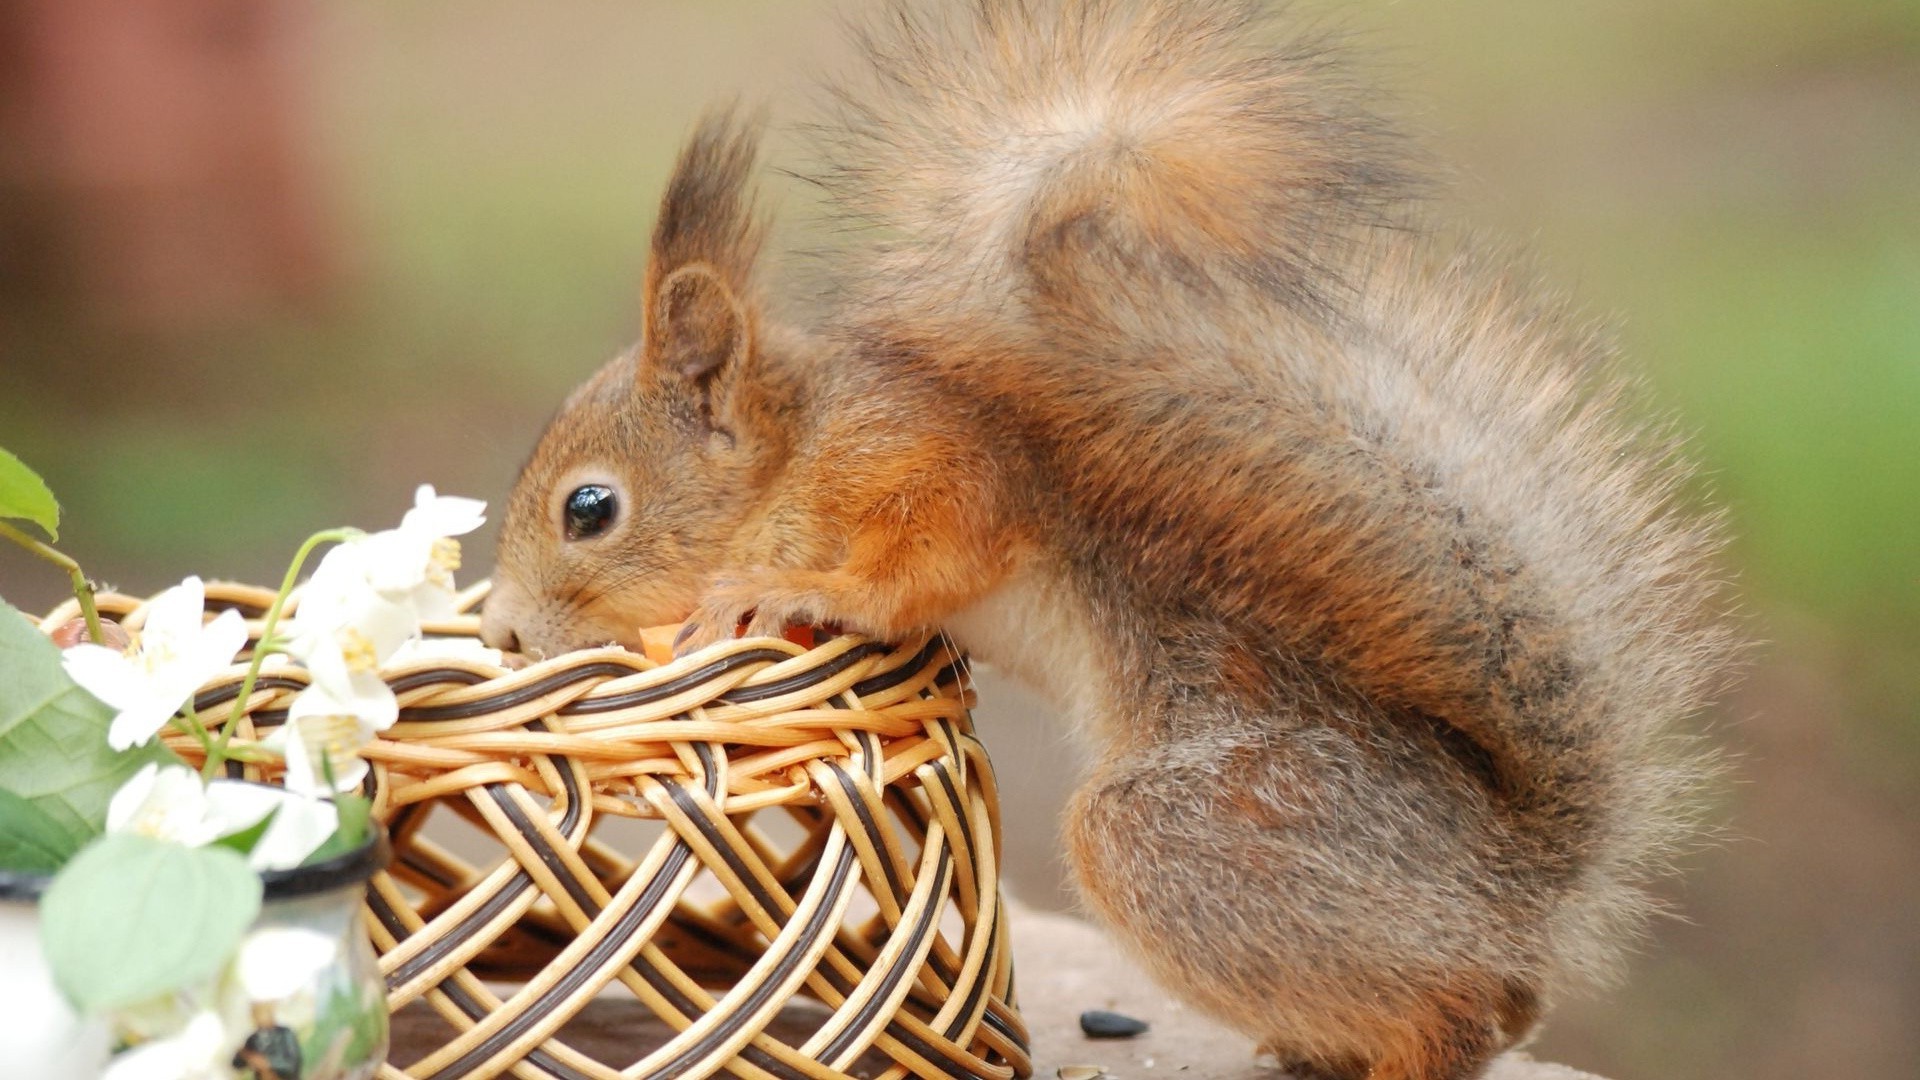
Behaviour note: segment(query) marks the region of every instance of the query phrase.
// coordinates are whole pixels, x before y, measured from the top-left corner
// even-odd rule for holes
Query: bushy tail
[[[1322,37],[1283,37],[1245,0],[956,0],[933,8],[894,0],[862,37],[866,66],[835,89],[835,116],[818,128],[825,186],[844,220],[872,227],[833,269],[854,290],[845,309],[855,332],[886,336],[925,363],[973,364],[965,384],[1017,405],[1044,392],[1055,415],[1082,416],[1095,433],[1142,380],[1110,378],[1115,363],[1164,364],[1144,408],[1166,471],[1192,462],[1194,486],[1238,516],[1261,515],[1298,572],[1260,599],[1269,606],[1321,579],[1292,609],[1298,631],[1368,699],[1441,720],[1488,753],[1544,864],[1564,868],[1549,905],[1555,963],[1568,972],[1604,973],[1650,905],[1639,885],[1696,830],[1694,804],[1711,762],[1673,727],[1712,694],[1733,651],[1712,569],[1718,530],[1673,506],[1688,473],[1625,407],[1603,345],[1577,329],[1561,303],[1494,259],[1444,259],[1411,210],[1423,186],[1416,158],[1369,107]],[[1169,402],[1239,401],[1250,385],[1258,400],[1309,414],[1317,426],[1236,420],[1195,409],[1168,426]]]
[[[1707,798],[1722,770],[1714,752],[1684,723],[1725,689],[1742,653],[1719,565],[1723,526],[1685,494],[1696,480],[1670,425],[1648,423],[1646,402],[1614,362],[1611,343],[1533,279],[1527,261],[1509,252],[1422,244],[1379,260],[1354,320],[1367,328],[1365,349],[1323,369],[1318,393],[1393,458],[1411,463],[1459,518],[1459,559],[1421,559],[1435,588],[1426,627],[1411,621],[1396,651],[1420,659],[1396,685],[1426,682],[1434,711],[1514,768],[1514,800],[1546,843],[1542,861],[1565,871],[1547,908],[1551,951],[1558,974],[1605,982],[1617,973],[1622,950],[1659,906],[1644,887],[1706,833]]]
[[[1335,64],[1326,36],[1277,39],[1259,5],[1238,0],[967,0],[935,7],[892,0],[881,17],[858,31],[866,65],[833,89],[834,115],[815,129],[826,166],[819,178],[845,221],[868,226],[881,251],[862,246],[847,268],[865,282],[861,305],[881,305],[892,324],[930,318],[949,330],[985,318],[1004,328],[1039,322],[1142,344],[1190,322],[1197,304],[1216,310],[1281,303],[1308,312],[1336,308],[1355,230],[1393,220],[1416,185],[1404,146],[1365,105],[1366,93]],[[1184,323],[1170,323],[1160,312],[1182,311]]]

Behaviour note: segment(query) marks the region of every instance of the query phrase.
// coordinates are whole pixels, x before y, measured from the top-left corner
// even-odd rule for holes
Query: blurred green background
[[[1920,318],[1920,5],[1910,0],[1482,0],[1318,3],[1361,32],[1410,124],[1457,168],[1455,198],[1467,222],[1530,245],[1594,314],[1615,320],[1630,359],[1691,431],[1713,495],[1731,509],[1736,574],[1752,634],[1765,642],[1742,689],[1708,719],[1738,762],[1725,840],[1669,890],[1684,918],[1664,921],[1623,991],[1561,1010],[1538,1052],[1621,1080],[1920,1076]],[[113,212],[112,156],[79,204],[59,202],[31,174],[36,128],[17,128],[5,153],[14,251],[0,250],[0,441],[42,471],[66,504],[65,546],[98,576],[149,593],[190,572],[267,582],[302,536],[324,525],[394,521],[418,482],[499,502],[539,428],[568,387],[636,332],[636,288],[653,204],[678,139],[704,104],[740,95],[794,121],[804,72],[844,56],[827,6],[810,2],[333,3],[279,4],[152,32],[267,41],[278,112],[308,243],[204,296],[199,258],[227,259],[253,228],[104,293],[76,265],[109,279],[135,255]],[[1051,814],[1069,747],[1013,692],[991,686],[982,724],[1001,755],[1010,793],[1015,890],[1034,903],[1061,903]],[[0,593],[32,610],[59,599],[59,579],[11,552],[0,552]],[[40,90],[0,74],[0,103],[17,118]],[[170,209],[216,231],[226,204],[212,196]],[[25,54],[35,27],[15,8],[0,54]],[[800,211],[805,198],[770,176],[775,203]],[[491,533],[469,546],[469,573],[484,573]],[[66,232],[38,227],[56,211],[80,221]]]

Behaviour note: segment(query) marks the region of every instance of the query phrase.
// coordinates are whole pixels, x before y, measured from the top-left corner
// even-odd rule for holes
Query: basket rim
[[[257,872],[263,887],[263,902],[297,899],[364,883],[390,863],[391,849],[384,824],[370,821],[371,834],[366,842],[355,849],[315,864]],[[0,869],[0,901],[39,902],[57,872],[9,870]]]

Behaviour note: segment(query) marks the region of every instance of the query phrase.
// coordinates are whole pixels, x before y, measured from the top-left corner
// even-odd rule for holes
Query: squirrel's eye
[[[593,537],[605,531],[615,518],[618,498],[610,488],[600,485],[587,485],[576,489],[568,497],[564,509],[565,528],[568,539],[577,540]]]

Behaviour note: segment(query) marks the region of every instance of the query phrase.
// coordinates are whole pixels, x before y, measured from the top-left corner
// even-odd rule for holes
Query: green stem
[[[86,622],[90,640],[96,644],[104,644],[104,635],[95,603],[92,585],[76,562],[61,552],[0,520],[0,534],[41,558],[53,563],[67,572],[72,583],[72,588]]]
[[[265,657],[272,651],[265,645],[272,639],[285,603],[297,581],[299,572],[307,558],[319,544],[344,541],[362,535],[360,530],[350,528],[322,531],[308,538],[297,551],[283,579],[282,585],[264,618],[246,675],[243,680],[228,718],[209,750],[202,776],[211,780],[225,760],[226,749],[243,715]]]
[[[284,757],[271,751],[262,749],[251,743],[243,743],[237,746],[231,746],[224,752],[229,761],[258,764],[282,761]]]
[[[214,744],[211,735],[198,719],[183,708],[181,712],[171,719],[171,725],[176,729],[192,736],[199,742],[203,750],[210,758],[213,754]]]

